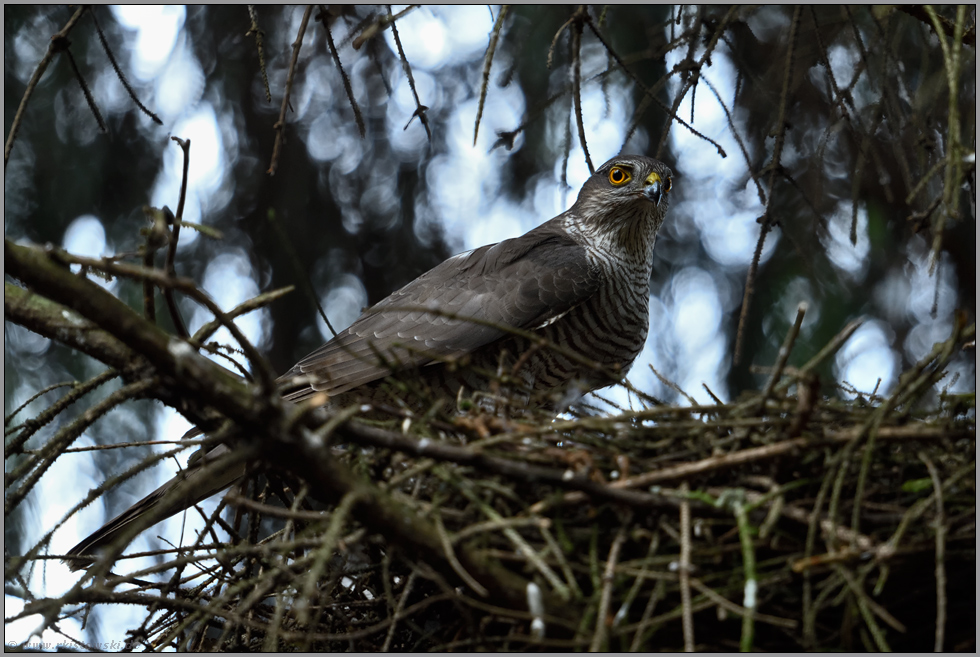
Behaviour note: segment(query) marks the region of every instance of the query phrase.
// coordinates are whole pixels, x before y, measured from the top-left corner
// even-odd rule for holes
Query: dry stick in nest
[[[590,652],[597,652],[608,649],[607,642],[607,631],[613,584],[615,579],[615,571],[620,551],[628,536],[627,530],[632,520],[632,513],[630,513],[625,520],[616,535],[610,548],[602,578],[602,586],[598,611],[596,615],[596,627],[590,647]]]
[[[689,503],[686,499],[681,503],[680,512],[680,556],[678,566],[679,585],[682,605],[682,624],[684,647],[685,652],[695,652],[695,645],[693,615],[690,586],[691,556],[691,516]],[[688,484],[685,480],[680,487],[681,494],[688,494]]]
[[[937,604],[937,610],[934,648],[934,652],[942,652],[944,642],[947,606],[945,557],[946,547],[946,519],[942,491],[942,485],[937,468],[924,452],[920,452],[916,455],[926,466],[933,484],[936,506],[936,517],[934,521],[935,535],[935,569]]]
[[[849,450],[867,434],[867,442],[861,464],[854,497],[852,516],[852,528],[856,533],[859,529],[860,509],[864,499],[864,493],[873,450],[884,419],[889,412],[906,404],[906,414],[914,402],[925,390],[926,386],[931,384],[940,377],[945,365],[953,355],[956,345],[960,343],[964,335],[969,336],[975,328],[965,327],[965,317],[961,314],[956,315],[951,337],[945,342],[936,344],[931,353],[899,378],[899,384],[893,392],[863,425],[862,432],[854,442],[845,447],[845,465]],[[839,497],[839,489],[835,487],[831,510],[832,517],[836,510],[836,502]],[[839,481],[842,481],[844,469],[842,467]]]

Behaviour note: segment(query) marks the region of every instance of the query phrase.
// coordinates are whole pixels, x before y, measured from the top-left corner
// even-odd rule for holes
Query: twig
[[[652,590],[640,620],[636,625],[634,635],[629,648],[629,652],[638,652],[640,648],[645,628],[653,624],[651,618],[660,599],[664,597],[666,590],[666,581],[662,579],[658,579]]]
[[[329,560],[333,555],[343,528],[350,518],[359,501],[360,494],[353,490],[344,495],[330,515],[330,522],[319,546],[313,556],[313,562],[309,568],[303,589],[300,593],[296,611],[298,621],[303,625],[309,624],[309,607],[315,603],[318,583]]]
[[[150,221],[150,226],[142,231],[146,233],[146,242],[141,246],[143,266],[149,268],[154,267],[154,257],[157,250],[169,242],[171,235],[167,225],[168,217],[173,224],[173,217],[168,211],[144,207],[144,213]],[[142,284],[143,288],[143,297],[144,315],[148,321],[156,322],[156,310],[153,284],[145,279]]]
[[[798,306],[796,319],[787,334],[778,352],[777,361],[770,377],[759,399],[758,408],[760,411],[764,410],[766,402],[772,394],[776,385],[781,377],[796,339],[798,335],[808,306],[805,302],[801,302]]]
[[[138,398],[158,382],[154,379],[144,379],[118,389],[96,404],[87,409],[76,419],[61,429],[46,443],[42,452],[22,462],[10,472],[5,473],[4,517],[8,515],[14,510],[61,454],[62,450],[81,435],[86,429],[116,406],[131,399]],[[11,490],[13,482],[17,481],[24,476],[24,480],[16,490]]]
[[[640,488],[685,478],[748,463],[792,453],[810,445],[827,443],[832,444],[847,443],[859,437],[862,428],[857,429],[829,432],[821,439],[799,437],[772,444],[749,448],[728,454],[713,456],[697,461],[678,465],[620,480],[609,484],[609,488]],[[936,427],[917,425],[881,428],[878,433],[877,440],[941,440],[951,437],[947,429]]]
[[[740,647],[741,652],[752,652],[754,639],[754,624],[757,607],[758,587],[758,578],[756,570],[755,549],[753,544],[752,529],[745,506],[741,501],[735,501],[734,508],[740,541],[744,576],[744,585],[743,602],[746,612],[742,617],[742,629]]]
[[[394,18],[392,14],[391,5],[387,5],[393,39],[396,45],[403,69],[408,79],[409,85],[416,103],[416,108],[412,118],[418,116],[426,132],[428,140],[431,144],[432,139],[432,135],[427,116],[425,111],[429,108],[422,104],[417,91],[413,74],[402,45]]]
[[[284,140],[286,115],[298,60],[298,56],[313,7],[309,4],[305,9],[297,35],[292,45],[292,54],[288,71],[279,117],[273,127],[276,133],[271,161],[267,173],[271,176],[276,174],[281,150]],[[349,82],[344,75],[345,86],[349,88]],[[333,44],[328,32],[328,43]]]
[[[264,36],[264,31],[259,27],[255,5],[249,4],[247,8],[250,19],[250,27],[245,35],[246,37],[254,34],[260,69],[266,98],[268,103],[272,101],[271,93],[268,79],[263,42]]]
[[[66,38],[63,52],[67,57],[72,70],[78,83],[82,90],[87,103],[102,133],[106,133],[107,129],[105,123],[88,86],[83,77],[71,52],[67,39]]]
[[[596,627],[590,647],[590,652],[598,652],[605,649],[606,637],[613,586],[615,578],[615,571],[620,551],[628,536],[628,531],[629,522],[632,518],[632,514],[629,514],[617,533],[610,548],[602,578],[602,587],[598,610],[596,616]]]
[[[392,16],[389,5],[389,11],[387,15],[382,15],[371,24],[366,26],[361,33],[352,42],[352,47],[357,51],[367,41],[371,39],[411,11],[420,5],[410,5],[396,14]]]
[[[4,437],[28,425],[33,420],[29,419],[23,424],[10,427],[6,427],[12,419],[34,401],[48,392],[55,390],[62,387],[74,387],[80,384],[76,381],[69,381],[50,385],[34,394],[9,414],[4,417]],[[5,459],[8,447],[11,445],[5,444]]]
[[[697,406],[697,400],[681,388],[678,384],[671,380],[661,373],[651,363],[647,366],[663,384],[681,395],[693,406]]]
[[[393,639],[398,620],[402,617],[402,613],[406,602],[411,592],[417,576],[417,571],[413,569],[407,578],[405,586],[394,612],[390,617],[391,621],[385,641],[380,652],[386,653],[389,651],[392,639]]]
[[[481,88],[474,130],[474,147],[477,141],[479,127],[483,112],[486,96],[488,91],[491,67],[496,48],[502,28],[504,19],[509,9],[509,5],[502,5],[499,13],[493,27],[484,62]]]
[[[172,135],[171,139],[179,145],[182,150],[183,158],[182,178],[176,215],[173,222],[173,227],[166,259],[164,271],[167,277],[172,278],[176,276],[175,265],[176,254],[186,197],[188,182],[190,139],[184,140]],[[187,338],[189,334],[178,307],[171,286],[166,286],[162,289],[175,330],[180,337]]]
[[[918,457],[926,466],[933,484],[936,509],[935,528],[935,569],[937,604],[934,652],[943,652],[947,611],[946,573],[945,562],[946,534],[946,519],[942,491],[943,487],[936,466],[924,452],[919,452]]]
[[[844,580],[853,595],[866,628],[872,637],[878,650],[884,652],[891,652],[883,631],[873,616],[877,615],[900,632],[906,632],[905,627],[890,614],[884,608],[869,597],[862,586],[845,567],[837,565],[835,570]]]
[[[434,515],[434,525],[443,547],[445,557],[453,569],[460,578],[462,580],[481,597],[487,597],[489,593],[486,588],[473,578],[463,567],[455,555],[452,545],[453,542],[446,531],[440,513],[436,512]]]
[[[956,24],[941,16],[937,16],[938,20],[934,20],[932,15],[926,10],[923,5],[905,5],[899,4],[894,7],[904,12],[922,22],[928,25],[932,21],[931,25],[940,30],[948,37],[955,37]],[[975,46],[976,42],[976,31],[974,25],[963,34],[963,43],[968,45]]]
[[[121,374],[113,369],[109,369],[84,383],[75,382],[55,384],[44,389],[34,395],[25,403],[5,418],[5,426],[11,418],[40,396],[60,387],[71,386],[71,390],[36,416],[27,420],[24,424],[4,432],[6,436],[12,430],[22,429],[16,437],[4,445],[4,459],[21,452],[24,445],[30,437],[53,420],[60,413],[86,394]]]
[[[294,286],[288,286],[264,293],[243,302],[230,311],[226,313],[226,317],[231,320],[265,306],[294,291]],[[216,319],[201,326],[189,340],[196,344],[202,344],[222,326],[220,320]]]
[[[575,13],[558,28],[551,41],[546,60],[546,68],[550,70],[552,68],[554,59],[554,54],[559,38],[564,31],[576,18]]]
[[[158,270],[120,263],[112,263],[99,259],[76,256],[59,249],[51,250],[50,256],[55,260],[70,264],[76,264],[106,271],[114,275],[137,279],[149,278],[155,284],[164,288],[171,287],[178,289],[207,309],[232,335],[239,344],[259,376],[260,384],[267,390],[274,389],[274,377],[268,363],[248,340],[237,326],[206,293],[198,289],[194,282],[188,279],[170,277]],[[166,350],[173,349],[168,338]],[[7,253],[10,253],[10,244],[6,241]],[[17,247],[27,249],[31,247]]]
[[[962,177],[960,149],[960,123],[958,102],[961,53],[966,12],[966,5],[957,5],[957,15],[952,44],[948,43],[939,21],[939,17],[931,5],[922,6],[936,28],[935,32],[941,45],[949,90],[947,123],[948,133],[946,148],[946,163],[943,200],[945,212],[939,214],[933,227],[933,242],[931,252],[930,274],[934,273],[940,257],[943,233],[947,216],[958,217],[959,196]]]
[[[673,105],[668,111],[668,119],[661,134],[656,151],[656,156],[659,157],[665,145],[672,121],[676,120],[694,133],[715,146],[722,157],[728,157],[720,145],[700,133],[677,115],[677,111],[688,90],[700,75],[701,70],[713,52],[718,42],[725,30],[737,14],[738,6],[732,6],[715,29],[705,48],[703,55],[693,67],[694,73],[687,81],[675,98]],[[690,40],[690,48],[688,60],[693,57],[694,45],[700,41],[695,38]],[[700,32],[699,26],[696,32]],[[659,103],[659,99],[654,99]]]
[[[696,578],[691,578],[691,586],[720,607],[743,618],[750,613],[744,606],[735,603],[715,591]],[[799,623],[795,620],[784,618],[753,612],[754,620],[760,622],[786,629],[793,630],[798,627]]]
[[[768,182],[769,203],[761,219],[761,227],[759,239],[747,274],[733,357],[733,362],[736,366],[741,362],[747,321],[755,286],[755,282],[765,240],[774,223],[770,209],[774,192],[773,188],[777,172],[781,165],[781,154],[785,138],[786,122],[786,111],[792,78],[796,40],[803,6],[797,5],[794,10],[789,33],[783,82],[776,128],[776,137],[770,167],[770,174]]]
[[[579,139],[590,174],[595,174],[595,169],[590,156],[586,139],[581,104],[581,40],[583,29],[583,15],[588,12],[584,5],[578,9],[573,17],[571,43],[570,43],[572,63],[572,97]]]
[[[66,47],[68,35],[89,6],[80,4],[74,14],[60,31],[51,37],[51,41],[44,56],[38,64],[26,88],[13,121],[5,143],[4,158],[4,170],[5,170],[21,123],[25,114],[28,103],[40,79],[56,53]]]
[[[326,33],[327,42],[331,55],[338,67],[344,86],[345,91],[352,108],[361,139],[364,139],[366,132],[365,123],[353,92],[350,80],[345,70],[334,42],[328,21],[328,15],[325,7],[321,4],[318,17],[323,25]]]
[[[753,169],[752,163],[747,149],[731,114],[727,106],[710,80],[702,75],[701,79],[708,87],[719,103],[725,113],[728,123],[730,132],[735,139],[739,147],[746,162],[746,167],[750,176],[756,187],[761,204],[765,205],[767,201],[765,193],[757,174]],[[692,112],[694,106],[692,100]]]
[[[678,572],[682,611],[682,624],[684,647],[684,652],[695,652],[693,613],[691,602],[690,577],[691,563],[691,511],[689,501],[685,498],[682,502],[680,508],[680,522],[679,535],[680,551],[678,567]],[[686,480],[680,485],[680,490],[683,495],[688,492],[688,484]]]
[[[124,87],[132,100],[137,107],[152,120],[159,125],[163,125],[162,120],[141,102],[132,88],[117,62],[100,25],[97,16],[94,6],[90,12],[94,22],[100,42],[109,60],[112,67],[121,83]]]

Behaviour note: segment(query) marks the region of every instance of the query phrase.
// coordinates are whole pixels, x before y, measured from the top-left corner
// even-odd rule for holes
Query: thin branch
[[[264,31],[259,27],[255,5],[249,4],[247,8],[250,19],[250,27],[245,36],[254,35],[257,53],[258,54],[260,71],[262,77],[263,85],[267,102],[272,102],[271,90],[269,85],[267,71],[263,41],[264,37]]]
[[[432,139],[432,135],[427,116],[425,111],[429,108],[422,104],[417,91],[413,74],[403,48],[391,9],[391,5],[387,5],[393,39],[396,45],[403,69],[407,77],[416,105],[416,109],[412,116],[413,120],[417,115],[426,132],[428,140],[431,144]],[[408,125],[406,123],[405,130],[411,122],[411,118]]]
[[[367,40],[371,40],[375,36],[389,27],[394,25],[395,22],[420,5],[410,5],[396,14],[392,15],[389,7],[388,15],[383,15],[378,18],[371,24],[364,27],[362,32],[354,39],[351,44],[354,49],[359,50]],[[360,28],[355,28],[355,32]]]
[[[297,36],[292,45],[292,54],[288,71],[279,117],[273,127],[276,132],[272,157],[267,173],[271,176],[275,175],[278,167],[278,163],[285,136],[285,129],[286,113],[289,106],[289,99],[292,89],[299,53],[302,45],[302,41],[314,6],[308,5],[303,15]],[[349,82],[344,75],[345,86],[349,87]]]
[[[607,635],[607,627],[612,596],[612,591],[615,578],[615,570],[618,563],[620,551],[628,536],[629,521],[633,518],[631,513],[621,526],[610,548],[602,578],[602,586],[598,610],[596,617],[596,627],[590,647],[590,652],[598,652],[606,649]]]
[[[757,174],[753,169],[752,163],[748,151],[736,126],[733,118],[728,108],[709,79],[701,75],[701,80],[706,84],[719,103],[725,113],[731,134],[735,139],[741,151],[746,162],[746,167],[752,180],[755,184],[761,205],[766,205],[766,196]]]
[[[361,138],[365,138],[366,130],[363,118],[352,89],[350,80],[344,69],[336,47],[333,38],[328,21],[328,15],[325,7],[321,5],[318,16],[325,29],[328,47],[341,75],[345,90],[347,96],[353,111],[355,119]]]
[[[764,410],[766,402],[771,396],[776,385],[781,377],[796,339],[799,333],[807,308],[806,302],[801,302],[798,306],[797,315],[793,324],[787,334],[779,350],[776,364],[770,377],[760,397],[758,409],[761,411]]]
[[[509,9],[509,5],[503,5],[494,24],[484,61],[484,65],[482,79],[481,88],[474,130],[474,146],[476,145],[479,127],[483,112],[486,96],[488,91],[491,67],[496,48],[502,28],[504,19]]]
[[[931,15],[924,5],[908,5],[899,4],[894,7],[915,18],[925,24],[930,25],[936,29],[937,36],[942,32],[945,36],[955,38],[956,29],[957,25],[945,17],[936,15]],[[976,47],[976,27],[974,23],[967,31],[963,32],[962,43]]]
[[[82,90],[87,103],[102,133],[106,133],[107,129],[105,123],[88,86],[78,67],[72,54],[67,39],[65,39],[64,53],[67,57],[72,70],[78,83]]]
[[[8,458],[14,454],[23,452],[23,446],[36,432],[54,420],[54,418],[80,398],[118,376],[119,372],[113,369],[109,369],[84,383],[75,382],[66,384],[57,384],[44,389],[25,402],[25,406],[41,395],[54,389],[66,385],[71,386],[71,390],[35,417],[31,418],[18,428],[22,431],[13,439],[4,445],[4,459]],[[22,406],[5,420],[5,425],[8,420],[24,407]]]
[[[797,5],[794,10],[789,34],[781,97],[776,125],[776,136],[771,163],[769,180],[767,185],[769,192],[769,203],[764,214],[761,218],[761,228],[755,251],[747,274],[733,357],[733,362],[736,366],[741,362],[748,315],[755,289],[755,282],[765,240],[774,223],[770,209],[774,193],[773,186],[780,163],[786,128],[786,110],[792,77],[796,39],[800,23],[802,6]]]
[[[682,625],[684,648],[685,652],[695,652],[695,643],[690,581],[691,561],[691,512],[689,500],[685,499],[682,503],[680,509],[680,523],[679,534],[680,552],[678,566],[679,585],[682,605]],[[688,484],[685,480],[680,487],[681,495],[688,493]]]
[[[960,123],[958,102],[961,55],[966,12],[966,5],[957,5],[957,16],[952,43],[948,43],[937,14],[931,5],[924,5],[923,9],[927,12],[934,25],[942,49],[949,93],[948,98],[948,132],[946,148],[946,163],[943,198],[944,212],[938,214],[933,229],[933,240],[931,252],[930,274],[934,273],[940,258],[944,228],[947,216],[958,218],[959,197],[962,178],[960,147]]]
[[[81,435],[91,425],[121,403],[141,397],[158,382],[151,378],[129,384],[111,393],[104,399],[88,408],[77,418],[58,431],[44,446],[42,452],[27,459],[5,474],[4,517],[8,516],[30,492],[40,479],[61,455],[62,451]],[[25,477],[23,481],[15,490],[11,490],[13,482],[18,481],[21,477]]]
[[[100,25],[97,16],[94,6],[90,12],[94,22],[100,42],[109,60],[112,67],[121,83],[136,106],[153,121],[159,125],[163,124],[161,119],[141,102],[132,88],[117,62]]]
[[[583,20],[582,15],[588,12],[584,6],[580,6],[573,17],[571,45],[572,69],[572,95],[580,144],[583,150],[585,159],[590,175],[595,173],[595,168],[591,159],[586,141],[581,103],[581,38],[583,30]]]
[[[661,134],[655,155],[659,158],[666,141],[671,125],[671,121],[676,120],[694,133],[715,146],[722,157],[728,157],[720,145],[698,132],[677,115],[677,111],[687,92],[700,75],[701,70],[716,47],[725,30],[737,14],[738,6],[732,6],[715,29],[707,43],[703,54],[699,61],[693,67],[693,74],[685,83],[681,90],[677,95],[672,106],[668,111],[668,119]],[[690,41],[692,52],[690,52],[686,61],[690,61],[693,54],[693,47],[699,40],[695,38]],[[700,10],[696,32],[700,32]],[[659,99],[654,99],[660,104]]]
[[[286,252],[288,261],[292,266],[295,278],[303,284],[303,290],[314,306],[333,337],[338,334],[325,312],[318,296],[310,280],[308,272],[303,268],[302,260],[296,251],[281,224],[271,212],[268,219],[272,225],[281,246]]]
[[[940,654],[944,649],[946,620],[947,612],[947,581],[945,563],[946,541],[946,518],[942,492],[943,488],[939,473],[935,465],[924,452],[919,452],[918,457],[927,467],[933,486],[933,494],[935,498],[936,514],[934,522],[935,536],[935,569],[937,606],[934,651]]]
[[[179,145],[182,150],[183,155],[182,178],[176,215],[173,222],[173,227],[166,259],[164,271],[167,276],[171,278],[176,276],[175,264],[176,254],[186,197],[188,181],[190,140],[183,140],[173,135],[171,139]],[[178,307],[171,286],[165,286],[162,291],[176,332],[181,338],[187,338],[189,334]]]
[[[193,280],[171,277],[160,270],[72,255],[60,249],[52,249],[45,254],[35,247],[18,246],[5,239],[5,256],[14,259],[17,270],[6,269],[8,274],[18,277],[17,271],[41,276],[40,280],[50,282],[53,272],[40,263],[40,258],[47,258],[49,266],[57,267],[66,264],[76,264],[95,269],[100,269],[112,275],[140,280],[147,278],[163,288],[172,287],[181,291],[200,304],[215,316],[239,344],[258,375],[260,383],[265,391],[274,389],[274,376],[267,362],[241,332],[237,326],[206,293],[198,289]],[[171,345],[172,337],[158,329],[151,335],[139,332],[136,326],[128,326],[131,337],[143,346],[139,351],[144,354],[149,350],[172,363],[186,355],[196,355],[190,345],[185,345],[187,350]],[[99,297],[99,301],[70,298],[69,306],[81,312],[76,306],[91,308],[98,303],[99,312],[119,314],[121,312],[130,313],[131,309],[113,296],[106,293],[108,297]],[[50,298],[65,299],[65,295],[45,294]],[[91,285],[91,281],[81,278],[77,282]],[[67,285],[68,281],[62,278],[62,284]],[[99,320],[104,319],[93,310]],[[190,367],[184,362],[181,367]]]
[[[8,134],[5,144],[4,157],[4,171],[5,171],[19,128],[25,114],[28,103],[37,85],[56,53],[67,47],[67,37],[87,8],[87,5],[80,5],[72,16],[62,29],[52,37],[47,51],[42,59],[38,64],[26,88]]]
[[[29,420],[23,424],[11,427],[7,427],[15,416],[16,416],[34,401],[48,392],[64,387],[75,387],[80,384],[76,380],[53,384],[44,388],[33,395],[9,414],[4,417],[4,437],[27,425],[32,420]],[[6,459],[10,445],[6,443],[4,452]]]

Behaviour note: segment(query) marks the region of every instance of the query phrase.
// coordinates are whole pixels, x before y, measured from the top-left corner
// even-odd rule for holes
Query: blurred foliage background
[[[294,284],[298,291],[238,322],[280,373],[329,337],[313,296],[339,331],[368,306],[457,251],[520,234],[569,207],[590,169],[623,150],[656,156],[674,168],[673,205],[657,246],[648,346],[629,378],[639,387],[671,403],[686,399],[650,371],[650,364],[698,401],[712,393],[727,401],[765,378],[751,366],[771,364],[801,300],[809,307],[791,364],[808,358],[857,316],[867,321],[820,374],[824,394],[885,394],[901,372],[949,335],[957,308],[975,318],[975,8],[872,7],[558,6],[393,7],[394,28],[378,6],[314,8],[299,48],[274,175],[270,175],[279,116],[304,7],[220,6],[150,9],[94,7],[71,30],[69,51],[105,124],[103,133],[65,52],[58,53],[32,94],[5,164],[5,236],[11,240],[58,244],[85,256],[136,254],[146,205],[176,208],[182,163],[171,135],[192,140],[186,219],[219,231],[221,240],[184,229],[175,265],[228,309],[261,291]],[[5,324],[5,415],[54,382],[89,378],[103,368],[91,360],[9,323]],[[34,69],[75,7],[4,6],[5,135],[11,128]],[[172,412],[143,401],[116,410],[83,440],[173,438]],[[6,545],[34,539],[53,503],[40,492],[5,524]],[[132,455],[109,450],[74,468],[70,482],[86,490]],[[975,391],[975,354],[958,355],[940,387],[956,393]],[[106,498],[105,516],[115,514],[148,487],[132,480]],[[137,109],[103,47],[97,25],[134,94],[162,123]],[[140,304],[140,286],[113,280],[104,283],[135,307]],[[192,304],[180,302],[191,331],[210,319]],[[263,34],[259,49],[252,19]]]

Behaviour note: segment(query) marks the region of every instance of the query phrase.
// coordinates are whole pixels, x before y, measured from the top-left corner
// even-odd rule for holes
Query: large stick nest
[[[104,554],[78,586],[61,598],[37,599],[23,611],[60,616],[87,612],[90,603],[142,605],[152,612],[141,626],[127,632],[130,649],[291,650],[669,650],[930,649],[936,642],[948,649],[972,649],[975,635],[975,397],[938,393],[950,357],[972,344],[975,329],[959,321],[952,336],[903,377],[886,399],[872,392],[825,396],[814,370],[854,332],[853,324],[800,368],[788,366],[802,311],[762,389],[728,404],[672,406],[631,390],[634,406],[611,415],[580,405],[556,418],[553,412],[511,413],[499,389],[495,407],[438,399],[420,414],[394,402],[358,419],[366,407],[353,406],[340,413],[302,407],[291,415],[279,408],[277,434],[238,418],[207,440],[232,440],[242,458],[264,464],[225,497],[200,533],[179,547],[155,552],[156,566],[128,574],[122,544]],[[41,546],[8,561],[8,573],[44,564]],[[396,394],[412,387],[411,379],[392,385]]]

